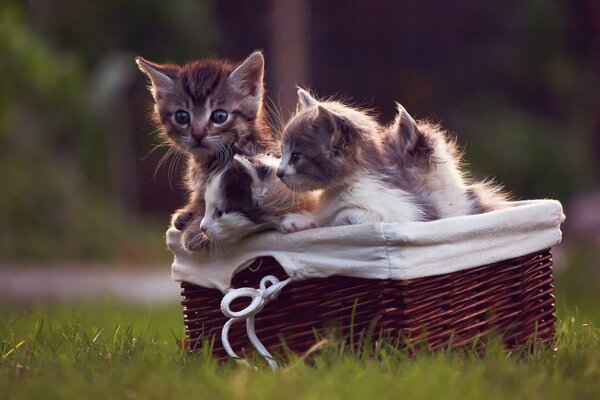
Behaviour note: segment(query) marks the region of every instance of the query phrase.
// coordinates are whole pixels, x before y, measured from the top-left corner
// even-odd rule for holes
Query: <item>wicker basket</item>
[[[275,350],[283,344],[294,352],[305,352],[316,342],[315,332],[332,325],[340,327],[346,335],[353,334],[356,342],[367,332],[372,332],[374,340],[381,336],[402,338],[404,344],[423,343],[430,348],[470,346],[494,335],[500,335],[508,348],[520,347],[533,340],[539,343],[548,343],[554,338],[556,321],[553,291],[552,260],[549,249],[529,255],[448,274],[401,281],[393,280],[377,280],[343,277],[315,278],[289,284],[276,301],[269,303],[256,319],[256,331],[263,344],[271,350]],[[219,336],[226,318],[220,311],[221,292],[182,282],[182,302],[188,349],[194,351],[201,349],[203,340],[214,338],[213,353],[219,357],[226,356]],[[284,280],[288,276],[273,258],[262,258],[235,276],[232,283],[234,287],[249,286],[257,288],[261,277],[270,274]],[[229,335],[231,346],[239,355],[252,350],[243,324],[235,324]]]

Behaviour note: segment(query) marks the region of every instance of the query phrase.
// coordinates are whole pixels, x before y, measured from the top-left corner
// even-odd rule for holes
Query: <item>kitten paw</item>
[[[194,217],[194,213],[190,211],[182,211],[184,212],[177,213],[173,215],[172,224],[177,230],[183,231],[186,227],[192,220]]]
[[[191,221],[186,227],[181,237],[182,246],[187,250],[191,252],[194,251],[198,251],[208,247],[209,240],[200,229],[200,220]]]
[[[185,249],[190,252],[204,250],[202,249],[208,248],[208,241],[203,235],[193,234],[188,235],[184,235],[182,238],[182,244]]]
[[[314,228],[318,228],[315,219],[311,215],[301,214],[288,214],[284,216],[280,224],[279,230],[284,233],[291,233]]]

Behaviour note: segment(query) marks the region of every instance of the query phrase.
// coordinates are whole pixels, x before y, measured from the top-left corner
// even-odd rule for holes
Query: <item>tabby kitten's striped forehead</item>
[[[262,107],[263,90],[264,58],[260,52],[255,52],[237,67],[226,61],[211,59],[192,62],[181,66],[173,64],[158,64],[139,58],[135,59],[140,69],[149,76],[151,83],[150,89],[155,100],[155,118],[163,126],[165,136],[172,144],[197,157],[231,154],[231,148],[235,145],[240,147],[260,143],[266,140],[264,111]]]

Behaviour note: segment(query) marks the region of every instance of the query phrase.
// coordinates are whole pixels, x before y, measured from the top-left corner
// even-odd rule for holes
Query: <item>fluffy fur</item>
[[[386,154],[391,163],[398,166],[405,179],[418,193],[427,198],[435,205],[441,218],[482,213],[504,207],[506,203],[507,198],[498,187],[486,182],[472,182],[461,167],[461,154],[454,139],[448,138],[447,134],[437,126],[426,122],[416,122],[401,105],[397,104],[398,114],[394,122],[389,126],[385,139],[385,148]]]
[[[194,239],[200,242],[207,242],[215,245],[234,242],[252,233],[269,229],[281,229],[283,220],[289,220],[285,218],[290,213],[297,215],[314,210],[317,200],[317,194],[310,192],[297,194],[290,190],[277,178],[275,174],[279,159],[266,155],[261,155],[248,158],[236,154],[231,163],[218,173],[212,176],[207,183],[205,192],[206,212],[198,227],[198,232],[203,233]]]
[[[299,88],[299,102],[297,112],[285,126],[282,135],[282,160],[277,174],[287,186],[298,192],[319,189],[323,190],[319,205],[312,218],[304,218],[298,229],[306,229],[312,225],[327,226],[382,222],[425,221],[437,218],[435,210],[427,200],[411,189],[397,169],[387,164],[383,147],[383,129],[372,116],[365,112],[334,101],[318,101],[307,92]]]
[[[264,91],[263,85],[264,61],[261,52],[254,52],[242,64],[236,66],[227,61],[212,59],[197,61],[181,66],[173,64],[157,64],[138,57],[136,61],[139,67],[151,80],[150,90],[155,100],[154,117],[163,129],[163,137],[169,145],[187,155],[187,171],[185,183],[189,193],[188,204],[174,214],[172,224],[183,232],[184,246],[189,250],[196,250],[196,238],[201,233],[196,230],[204,214],[205,208],[204,196],[207,181],[228,165],[235,153],[249,155],[275,150],[263,105]],[[191,224],[195,220],[199,223]]]

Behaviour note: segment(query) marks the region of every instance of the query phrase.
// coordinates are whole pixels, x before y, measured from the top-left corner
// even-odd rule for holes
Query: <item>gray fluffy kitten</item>
[[[388,163],[383,142],[383,129],[369,113],[336,101],[319,101],[303,90],[298,89],[299,101],[297,112],[284,127],[282,138],[282,160],[278,169],[278,175],[287,186],[298,192],[321,189],[320,203],[313,214],[296,220],[297,229],[306,229],[312,226],[329,226],[384,222],[426,221],[437,218],[437,212],[428,199],[412,189],[397,167]]]

